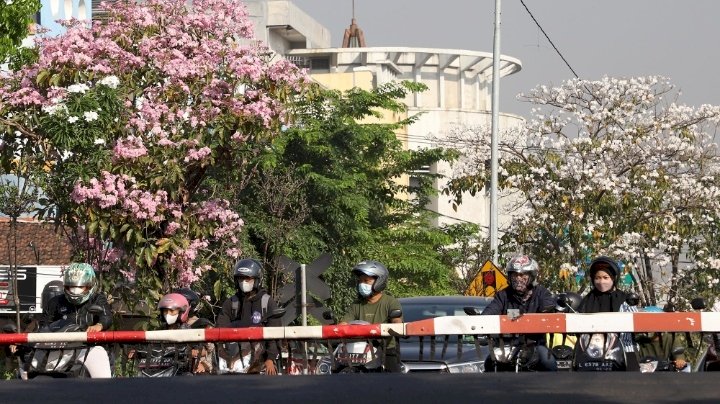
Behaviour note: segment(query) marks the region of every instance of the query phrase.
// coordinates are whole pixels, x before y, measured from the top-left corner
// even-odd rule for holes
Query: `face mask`
[[[513,290],[521,294],[525,293],[528,289],[529,277],[521,276],[511,276],[510,279]]]
[[[359,294],[363,297],[369,297],[372,293],[372,285],[364,283],[360,283],[359,285],[358,283],[358,290]]]
[[[247,293],[253,290],[254,284],[254,280],[249,280],[251,281],[243,281],[240,283],[241,289],[244,293]]]
[[[609,291],[613,289],[614,284],[612,278],[608,277],[596,277],[593,281],[595,288],[600,292],[604,293]]]
[[[174,315],[166,314],[165,317],[165,321],[170,325],[174,324],[176,322],[179,315],[178,314]]]

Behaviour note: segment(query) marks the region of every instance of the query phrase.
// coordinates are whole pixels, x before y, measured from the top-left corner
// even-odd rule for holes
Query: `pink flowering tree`
[[[211,190],[223,183],[250,175],[255,157],[264,151],[289,117],[291,101],[305,89],[306,75],[288,62],[280,60],[253,39],[252,27],[243,3],[233,0],[196,0],[190,3],[176,0],[149,0],[140,2],[122,1],[101,5],[108,16],[88,26],[78,21],[66,21],[67,32],[59,37],[40,40],[38,61],[2,78],[0,90],[0,120],[3,161],[11,161],[20,149],[32,156],[44,193],[42,216],[62,223],[82,251],[82,258],[93,261],[100,269],[113,268],[112,275],[151,280],[151,290],[190,285],[210,269],[221,269],[241,254],[238,237],[244,223],[228,201],[214,197]]]
[[[642,77],[629,79],[571,80],[557,87],[539,86],[524,97],[537,106],[532,117],[520,127],[503,134],[500,142],[501,158],[500,182],[505,203],[500,212],[508,217],[509,226],[503,229],[503,248],[507,251],[523,250],[540,260],[544,282],[558,289],[587,289],[585,271],[590,260],[599,255],[608,255],[624,262],[623,287],[634,288],[643,295],[646,304],[692,297],[699,292],[717,296],[720,274],[720,239],[717,232],[720,215],[720,156],[715,136],[720,118],[720,107],[707,105],[692,107],[676,103],[677,95],[668,80],[660,77]],[[456,166],[456,177],[450,190],[459,198],[465,190],[480,190],[488,177],[484,162],[489,158],[490,138],[487,128],[463,128],[449,135],[447,144],[465,144],[463,163]]]

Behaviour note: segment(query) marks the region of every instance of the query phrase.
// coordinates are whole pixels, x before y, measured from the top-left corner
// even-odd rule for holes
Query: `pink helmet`
[[[167,309],[180,310],[180,322],[185,324],[188,320],[190,308],[188,300],[181,294],[177,293],[172,293],[164,295],[158,304],[158,310]]]

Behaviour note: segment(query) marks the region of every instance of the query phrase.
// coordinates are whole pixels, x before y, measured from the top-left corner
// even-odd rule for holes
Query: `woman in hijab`
[[[590,264],[589,273],[593,288],[583,299],[577,312],[584,313],[613,312],[637,312],[637,307],[627,304],[628,294],[620,290],[618,290],[616,286],[620,277],[621,271],[616,261],[611,258],[605,256],[601,256],[594,259]],[[639,365],[635,353],[635,347],[633,335],[630,333],[620,333],[620,340],[625,354],[626,366],[627,370],[639,370]]]

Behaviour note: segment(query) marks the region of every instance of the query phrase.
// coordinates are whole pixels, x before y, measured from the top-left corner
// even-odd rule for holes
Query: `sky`
[[[668,77],[681,93],[679,102],[690,105],[712,104],[720,106],[720,0],[522,0],[580,79],[595,80],[604,76],[623,77],[658,75]],[[355,17],[364,32],[367,46],[401,46],[457,49],[492,52],[495,0],[445,0],[438,2],[427,0],[355,0]],[[534,22],[519,0],[504,0],[501,5],[501,53],[521,60],[523,66],[521,71],[502,79],[500,85],[501,111],[528,116],[531,105],[517,100],[517,94],[528,91],[538,85],[556,85],[574,76]],[[333,47],[340,47],[344,30],[349,26],[352,15],[352,0],[293,0],[297,6],[331,31]]]

